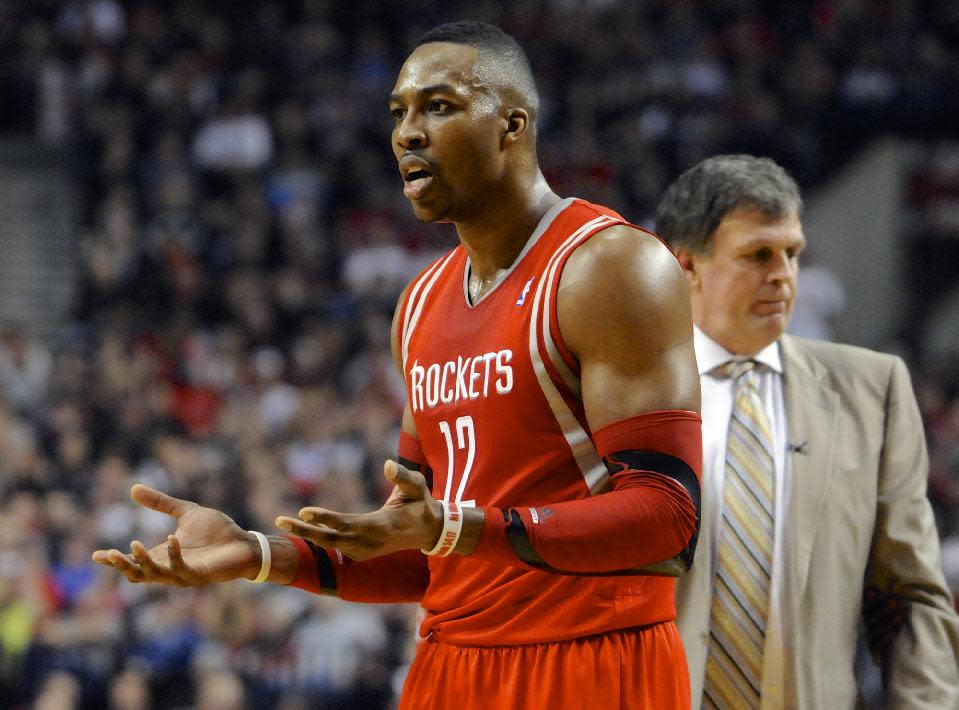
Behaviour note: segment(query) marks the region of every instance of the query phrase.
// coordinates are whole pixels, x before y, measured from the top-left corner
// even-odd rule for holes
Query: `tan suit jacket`
[[[926,494],[928,463],[920,415],[905,364],[898,358],[854,347],[782,336],[781,343],[788,441],[805,444],[802,451],[788,453],[792,467],[792,503],[784,529],[788,566],[784,571],[795,602],[781,611],[789,642],[784,658],[785,687],[772,693],[766,675],[763,684],[763,708],[783,707],[816,710],[841,710],[862,704],[854,670],[864,587],[895,593],[908,607],[908,621],[895,638],[891,654],[888,694],[891,708],[959,709],[959,623],[941,571],[938,536]],[[677,585],[678,622],[687,653],[694,709],[699,708],[705,671],[711,587],[708,559],[714,525],[705,505],[696,563]]]

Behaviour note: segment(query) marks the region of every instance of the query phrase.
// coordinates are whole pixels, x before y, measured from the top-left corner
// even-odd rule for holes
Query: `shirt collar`
[[[708,336],[694,325],[694,347],[700,376],[705,374],[736,357],[722,346]],[[767,346],[752,358],[778,374],[782,374],[782,364],[778,340]]]

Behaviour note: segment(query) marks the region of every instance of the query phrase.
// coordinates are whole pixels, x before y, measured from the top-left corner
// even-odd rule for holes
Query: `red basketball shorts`
[[[673,621],[569,641],[504,647],[462,647],[427,640],[421,643],[406,680],[399,710],[541,710],[684,710],[690,708],[690,687],[685,657],[679,634]]]

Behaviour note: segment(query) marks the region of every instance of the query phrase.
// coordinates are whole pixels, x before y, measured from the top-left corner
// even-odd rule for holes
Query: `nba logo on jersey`
[[[532,276],[526,283],[519,297],[516,302],[515,306],[522,306],[530,290],[532,284],[535,279],[535,276]]]

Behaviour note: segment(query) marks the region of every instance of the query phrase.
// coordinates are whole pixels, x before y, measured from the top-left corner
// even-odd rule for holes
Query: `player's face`
[[[682,255],[690,283],[694,321],[707,335],[733,353],[745,355],[754,355],[779,337],[788,325],[794,303],[798,270],[798,257],[805,245],[800,219],[795,212],[780,220],[771,219],[756,210],[738,209],[727,215],[720,223],[712,237],[712,249],[704,255]]]
[[[392,145],[404,184],[404,193],[411,202],[417,218],[424,221],[468,221],[472,215],[483,213],[488,187],[502,175],[505,164],[501,143],[498,96],[481,80],[482,71],[477,67],[479,51],[469,46],[447,43],[430,43],[419,47],[411,54],[401,69],[390,99],[390,111],[393,118]]]

